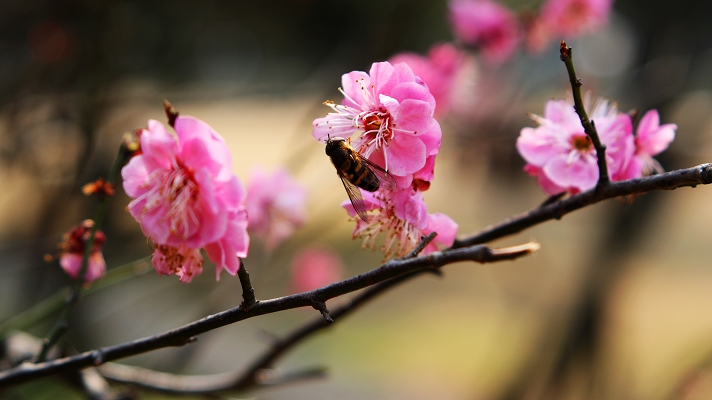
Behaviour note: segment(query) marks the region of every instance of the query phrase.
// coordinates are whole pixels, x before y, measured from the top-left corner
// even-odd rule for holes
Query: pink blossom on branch
[[[342,261],[336,253],[327,249],[314,247],[302,251],[295,255],[292,261],[291,266],[292,277],[291,280],[291,288],[294,293],[298,293],[313,290],[340,280],[344,269]]]
[[[247,196],[245,204],[248,215],[250,232],[264,238],[266,248],[271,251],[279,244],[291,236],[295,229],[303,225],[306,219],[306,201],[307,193],[305,188],[293,179],[286,170],[280,169],[270,174],[259,168],[254,168],[247,189]]]
[[[368,212],[368,222],[356,218],[356,213],[352,205],[348,200],[341,204],[356,222],[353,237],[363,239],[363,248],[382,249],[385,258],[405,256],[419,243],[422,237],[432,232],[439,233],[432,243],[424,249],[423,255],[435,251],[441,246],[448,247],[453,244],[457,230],[457,224],[444,214],[429,214],[421,192],[410,188],[406,188],[393,191],[380,191],[373,193],[362,191],[362,195]],[[384,242],[379,246],[380,241]]]
[[[85,220],[79,225],[74,227],[68,232],[64,234],[63,241],[59,246],[61,250],[59,262],[63,270],[73,279],[77,279],[80,272],[87,242],[90,236],[94,221],[90,220]],[[102,278],[106,270],[106,266],[101,249],[101,247],[107,238],[101,230],[96,231],[84,278],[84,283],[87,284]]]
[[[399,186],[405,187],[411,185],[412,175],[422,169],[426,164],[427,157],[438,153],[442,135],[440,126],[433,116],[435,108],[435,99],[421,79],[404,62],[393,65],[387,62],[373,63],[369,73],[354,71],[342,76],[342,92],[344,99],[340,105],[330,101],[324,103],[335,111],[313,121],[313,138],[325,143],[329,137],[334,138],[351,139],[351,145],[360,153],[386,170],[397,179]]]
[[[536,128],[523,128],[516,144],[519,153],[528,162],[524,170],[537,178],[537,182],[543,190],[552,195],[564,192],[577,193],[591,189],[596,185],[599,176],[596,153],[591,141],[585,133],[578,116],[574,111],[572,99],[563,100],[552,100],[547,102],[543,116],[533,115],[533,119],[541,125]],[[603,99],[598,100],[590,112],[590,96],[586,96],[584,103],[590,117],[595,123],[600,140],[607,147],[606,154],[609,175],[613,181],[627,179],[626,168],[636,152],[630,117],[617,111],[617,106]]]
[[[636,149],[634,157],[626,168],[625,179],[630,179],[652,174],[663,172],[663,167],[652,157],[667,149],[669,145],[675,138],[676,124],[668,124],[660,125],[660,118],[657,110],[649,110],[641,119],[637,126],[635,139]]]
[[[498,64],[506,61],[514,55],[521,39],[521,28],[516,15],[512,10],[492,0],[451,0],[449,4],[449,18],[456,38],[467,45],[475,46],[481,49],[483,57],[491,63]]]
[[[464,68],[468,67],[467,56],[453,45],[449,43],[437,44],[431,48],[426,57],[415,53],[401,53],[394,56],[389,60],[392,64],[405,63],[412,69],[414,74],[421,78],[428,87],[436,102],[437,106],[435,113],[436,116],[446,114],[453,96],[453,90],[459,76]]]
[[[247,217],[244,207],[245,192],[240,182],[232,172],[231,155],[222,137],[203,121],[187,116],[179,116],[175,121],[176,138],[168,133],[160,122],[151,119],[140,135],[141,153],[133,158],[122,170],[123,183],[126,193],[133,198],[128,207],[129,211],[140,224],[143,231],[155,244],[154,255],[152,261],[155,268],[162,275],[177,274],[182,282],[190,282],[194,276],[201,273],[203,260],[199,248],[205,248],[209,258],[216,264],[216,280],[224,268],[233,276],[239,268],[238,257],[246,257],[248,248]]]

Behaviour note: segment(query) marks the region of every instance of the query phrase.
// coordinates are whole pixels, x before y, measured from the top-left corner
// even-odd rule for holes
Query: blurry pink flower
[[[140,224],[143,231],[156,245],[152,262],[159,274],[177,274],[183,282],[189,282],[202,271],[202,257],[198,249],[204,246],[210,259],[216,263],[216,280],[224,267],[233,276],[239,267],[238,257],[246,257],[248,248],[247,217],[244,208],[245,191],[237,178],[232,172],[231,157],[222,137],[204,122],[191,117],[180,116],[174,121],[177,139],[168,133],[160,122],[149,120],[148,127],[140,136],[141,153],[131,159],[122,171],[124,190],[134,200],[129,203],[129,211]]]
[[[636,149],[635,155],[632,159],[627,168],[625,175],[625,179],[631,179],[654,173],[658,173],[663,172],[663,167],[652,157],[667,149],[670,143],[674,140],[675,136],[676,124],[670,124],[660,125],[660,119],[657,110],[649,110],[641,119],[637,127],[635,139]]]
[[[589,32],[607,23],[609,15],[611,11],[613,0],[547,0],[543,5],[539,16],[548,29],[556,35],[564,35],[566,40],[584,33]]]
[[[527,50],[531,53],[539,53],[543,51],[551,41],[553,37],[553,33],[547,22],[543,20],[538,16],[532,16],[524,20],[525,38],[525,45]]]
[[[265,245],[268,250],[273,250],[277,245],[291,236],[295,230],[305,222],[306,216],[306,189],[294,180],[285,169],[280,169],[271,174],[256,168],[253,172],[247,188],[247,196],[245,204],[248,215],[250,232],[263,237],[265,241]]]
[[[297,293],[314,290],[337,281],[341,279],[344,268],[341,260],[337,254],[330,250],[322,248],[309,248],[295,255],[292,261],[291,266],[292,275],[291,284],[292,292]]]
[[[59,262],[64,271],[73,279],[77,279],[80,271],[87,242],[90,236],[91,230],[94,225],[94,221],[90,220],[85,220],[79,225],[74,227],[68,232],[64,234],[62,243],[60,243],[61,254]],[[89,257],[87,267],[84,278],[84,283],[87,284],[99,279],[105,274],[106,266],[101,249],[102,244],[106,241],[106,237],[102,231],[98,230],[95,235],[92,250]]]
[[[451,246],[455,238],[457,228],[457,224],[444,214],[435,214],[429,215],[421,192],[410,188],[406,188],[393,191],[380,191],[373,193],[362,191],[363,198],[368,212],[368,223],[356,217],[356,213],[350,202],[346,201],[342,205],[357,224],[353,233],[353,238],[363,238],[363,248],[379,249],[376,242],[383,233],[383,245],[379,247],[384,253],[385,258],[406,256],[418,243],[422,237],[434,231],[438,232],[438,237],[425,250],[423,254],[438,250],[436,243],[446,246]]]
[[[485,59],[492,63],[498,64],[508,60],[514,53],[519,43],[521,34],[518,19],[512,10],[492,0],[451,0],[449,6],[449,18],[456,37],[465,44],[479,47]]]
[[[345,98],[340,106],[330,101],[324,102],[335,111],[325,117],[314,120],[312,136],[323,143],[329,138],[351,138],[351,145],[360,153],[385,169],[392,175],[405,178],[398,184],[410,185],[412,174],[422,169],[428,156],[436,154],[439,150],[441,142],[441,127],[433,117],[435,106],[435,99],[421,79],[416,76],[408,65],[403,63],[392,65],[387,62],[373,63],[369,74],[359,71],[354,71],[342,76],[343,89],[339,88]]]
[[[450,43],[434,45],[429,51],[427,57],[414,53],[401,53],[394,56],[389,60],[393,65],[402,62],[406,63],[412,69],[414,74],[422,79],[422,80],[428,87],[436,102],[437,106],[435,112],[435,116],[446,114],[452,99],[453,90],[462,68],[466,66],[466,55]]]
[[[547,193],[552,195],[565,191],[576,193],[591,189],[596,185],[599,176],[595,150],[589,138],[585,133],[578,116],[573,109],[573,103],[571,99],[565,100],[552,100],[547,102],[543,118],[534,114],[533,119],[541,125],[536,128],[523,128],[517,141],[517,148],[520,154],[528,163],[525,169],[530,175],[536,176],[539,184]],[[606,100],[599,98],[589,116],[595,123],[600,140],[607,147],[606,154],[609,175],[612,181],[625,179],[626,167],[636,151],[630,118],[627,114],[619,113],[615,104],[611,104]],[[587,96],[584,102],[587,111],[590,98]]]

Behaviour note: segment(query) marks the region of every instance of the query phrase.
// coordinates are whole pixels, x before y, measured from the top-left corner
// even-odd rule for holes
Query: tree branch
[[[90,366],[97,366],[106,362],[139,354],[166,347],[181,346],[194,340],[196,335],[233,323],[257,316],[300,307],[311,306],[315,300],[321,302],[397,277],[423,269],[430,269],[461,261],[473,261],[483,263],[511,260],[527,255],[540,247],[532,243],[524,247],[518,247],[516,251],[508,252],[504,249],[494,250],[482,245],[443,251],[405,260],[393,260],[363,274],[311,291],[258,302],[253,305],[249,310],[238,307],[205,317],[188,325],[160,334],[116,345],[89,351],[74,356],[33,364],[26,363],[6,371],[0,372],[0,388],[58,373],[77,370]]]
[[[248,310],[252,305],[256,303],[256,299],[254,289],[251,284],[249,274],[245,267],[242,259],[238,257],[239,263],[238,276],[241,284],[242,290],[243,303],[241,305],[243,309]]]
[[[40,362],[44,361],[50,349],[67,331],[69,327],[69,318],[74,307],[81,297],[89,262],[94,246],[96,235],[102,224],[107,210],[107,204],[108,192],[99,193],[99,203],[94,218],[89,237],[86,241],[80,269],[77,276],[60,317],[48,336],[43,341],[42,347],[36,358],[36,362]],[[132,151],[122,142],[118,154],[106,179],[106,185],[110,186],[118,179],[121,169],[128,161],[132,155]]]
[[[606,146],[601,142],[595,127],[594,121],[590,120],[584,107],[581,88],[582,82],[576,75],[573,62],[572,53],[572,48],[567,46],[566,41],[561,41],[560,46],[560,59],[565,63],[571,84],[575,111],[578,115],[585,132],[590,139],[596,151],[599,174],[599,178],[596,188],[599,190],[610,183],[605,154]]]
[[[274,341],[272,346],[261,356],[248,366],[244,372],[232,372],[214,375],[196,376],[179,376],[140,368],[110,363],[100,367],[101,373],[108,379],[123,383],[128,383],[151,390],[174,394],[208,394],[226,391],[244,391],[259,386],[269,384],[260,376],[262,372],[272,367],[278,359],[304,340],[317,332],[329,327],[332,323],[326,324],[323,317],[310,321],[294,330],[283,339]],[[367,289],[346,303],[330,313],[331,323],[335,322],[389,289],[401,283],[411,279],[427,271],[421,270],[382,282]],[[419,244],[407,255],[403,259],[415,258],[437,236],[437,232],[433,232],[423,238]]]
[[[702,164],[695,167],[668,172],[651,176],[624,181],[613,182],[600,190],[593,189],[544,206],[535,208],[525,213],[513,216],[500,223],[492,225],[468,237],[456,240],[452,247],[459,248],[484,243],[517,233],[546,221],[560,218],[569,213],[607,199],[659,190],[672,190],[682,187],[693,187],[712,183],[712,164]]]

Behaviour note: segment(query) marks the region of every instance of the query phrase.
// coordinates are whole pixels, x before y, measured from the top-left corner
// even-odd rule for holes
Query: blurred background
[[[252,168],[286,166],[308,190],[309,221],[288,242],[268,253],[256,238],[246,261],[258,299],[290,294],[290,263],[296,251],[316,244],[334,249],[344,262],[343,278],[375,268],[382,259],[350,238],[353,225],[339,205],[346,196],[322,147],[310,137],[312,119],[326,115],[325,99],[339,100],[340,75],[405,52],[425,53],[434,44],[453,40],[445,0],[81,1],[1,1],[0,10],[0,322],[45,299],[70,282],[56,263],[43,261],[70,227],[93,215],[96,200],[82,196],[80,186],[108,173],[123,133],[146,125],[148,119],[166,120],[161,101],[168,98],[181,113],[203,119],[224,136],[232,152],[235,172],[245,183]],[[710,263],[711,188],[700,187],[599,204],[494,244],[501,246],[535,240],[543,246],[533,257],[495,265],[458,264],[445,267],[443,277],[423,276],[384,295],[324,333],[317,334],[278,364],[283,371],[326,365],[329,378],[249,394],[259,399],[712,399],[712,269]],[[616,1],[608,26],[570,41],[584,89],[618,101],[621,111],[659,109],[662,122],[678,124],[677,139],[658,159],[667,171],[712,162],[712,3],[702,0]],[[444,212],[458,222],[461,236],[540,204],[547,197],[525,172],[514,144],[521,128],[534,125],[526,113],[542,113],[546,99],[564,97],[568,83],[555,39],[537,55],[519,51],[508,63],[494,66],[472,55],[462,99],[442,118],[443,142],[432,187],[425,195],[429,212]],[[241,303],[239,280],[226,274],[216,283],[210,266],[190,285],[150,272],[85,297],[73,314],[66,343],[80,351],[156,334]],[[314,310],[295,310],[249,320],[202,335],[197,343],[126,359],[124,363],[184,374],[217,373],[241,368],[269,346],[271,335],[282,335],[317,314]],[[151,254],[137,222],[125,210],[129,200],[121,190],[112,200],[104,231],[109,239],[103,250],[109,269]],[[83,397],[60,380],[46,379],[7,391],[9,399]],[[538,8],[538,1],[506,1],[520,14]],[[31,328],[34,335],[45,336],[56,319]]]

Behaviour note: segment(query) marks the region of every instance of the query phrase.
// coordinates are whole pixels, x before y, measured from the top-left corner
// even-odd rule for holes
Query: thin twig
[[[0,340],[7,336],[11,330],[25,330],[43,320],[54,313],[60,310],[66,302],[66,298],[71,292],[71,287],[64,287],[46,299],[26,310],[0,323]],[[102,279],[83,291],[82,295],[85,296],[102,289],[122,282],[130,278],[144,274],[151,269],[147,262],[148,258],[144,258],[110,269]]]
[[[49,349],[67,332],[69,325],[69,320],[73,307],[81,297],[83,287],[90,257],[92,253],[97,232],[103,223],[104,218],[107,211],[107,195],[104,193],[99,193],[99,202],[89,237],[86,241],[80,269],[69,296],[67,296],[64,309],[58,321],[49,334],[43,341],[42,347],[36,358],[36,362],[41,362],[45,360]],[[132,153],[127,147],[122,144],[119,149],[117,156],[106,180],[106,184],[111,185],[115,182],[119,175],[121,169],[128,160]]]
[[[197,335],[220,327],[253,317],[300,307],[311,306],[314,300],[324,301],[377,284],[384,281],[420,270],[436,268],[449,264],[462,261],[473,261],[481,263],[488,263],[515,259],[529,254],[539,248],[533,243],[525,250],[510,253],[494,252],[488,246],[475,246],[432,253],[419,257],[406,260],[393,260],[363,274],[311,291],[258,302],[248,310],[238,307],[215,314],[176,329],[156,335],[116,345],[88,351],[77,355],[35,364],[26,363],[6,371],[0,372],[0,388],[5,387],[52,374],[77,370],[90,366],[97,366],[106,362],[139,354],[162,348],[184,345]]]
[[[252,305],[256,303],[256,299],[254,289],[251,284],[249,273],[245,267],[243,260],[239,257],[239,263],[238,276],[241,284],[243,301],[241,307],[247,311]]]
[[[263,372],[273,367],[274,363],[297,345],[316,333],[329,327],[334,324],[325,324],[323,318],[317,317],[295,329],[282,339],[275,339],[269,349],[259,357],[242,372],[231,372],[223,374],[198,376],[178,376],[136,367],[127,366],[109,363],[99,368],[101,373],[108,379],[123,383],[130,383],[150,390],[175,394],[210,394],[227,391],[246,391],[266,384],[261,377]],[[329,314],[334,323],[341,320],[374,298],[386,292],[395,286],[410,280],[428,271],[423,269],[415,272],[391,279],[368,288],[346,303],[332,310]],[[403,259],[417,256],[435,237],[436,233],[432,233],[422,239],[418,246]],[[507,248],[507,252],[518,252],[525,249]],[[528,252],[534,249],[528,248]]]
[[[660,190],[672,190],[682,187],[693,187],[712,183],[712,164],[702,164],[695,167],[673,171],[646,177],[623,181],[612,182],[602,190],[598,191],[594,189],[574,195],[543,207],[537,207],[525,213],[515,215],[502,222],[490,226],[468,237],[456,240],[452,247],[459,248],[484,243],[517,233],[546,221],[560,218],[569,213],[607,199]]]
[[[574,104],[574,108],[579,117],[585,132],[591,140],[596,152],[599,175],[597,186],[598,190],[605,186],[610,182],[605,155],[606,146],[601,142],[596,129],[594,121],[590,120],[585,110],[583,100],[581,88],[582,82],[576,75],[573,62],[572,53],[572,48],[567,46],[566,41],[561,41],[560,46],[560,59],[565,63],[572,89]]]

